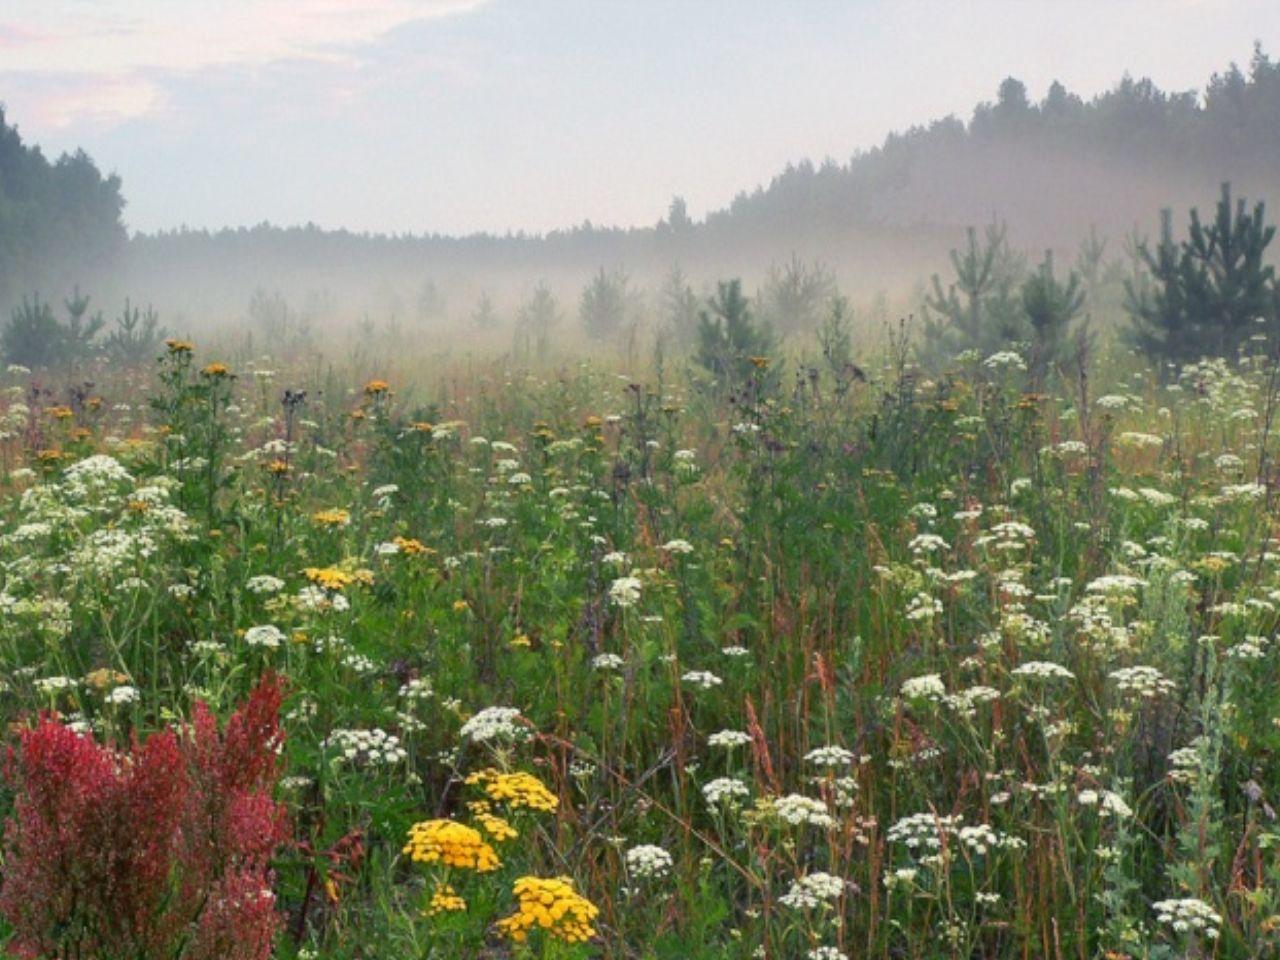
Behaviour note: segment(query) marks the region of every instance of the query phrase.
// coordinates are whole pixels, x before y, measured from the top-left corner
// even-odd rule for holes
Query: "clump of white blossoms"
[[[123,705],[136,702],[140,696],[140,692],[136,687],[128,685],[123,685],[114,688],[109,692],[105,698],[107,703],[115,705]]]
[[[832,745],[813,749],[806,754],[804,759],[817,766],[827,768],[836,768],[849,766],[855,758],[853,753],[841,747]]]
[[[269,595],[277,593],[284,588],[285,582],[280,578],[269,575],[260,575],[249,578],[245,585],[248,591],[256,595]]]
[[[944,835],[954,835],[962,824],[961,816],[942,816],[927,812],[912,815],[901,818],[888,829],[886,839],[892,843],[901,843],[913,851],[923,848],[931,852],[937,851],[941,848]]]
[[[835,947],[829,946],[819,946],[809,950],[807,954],[807,960],[848,960],[848,956]]]
[[[692,553],[694,549],[692,544],[688,541],[683,539],[673,539],[662,545],[661,549],[665,552],[675,554],[686,555]]]
[[[496,706],[483,709],[464,723],[460,730],[460,737],[477,743],[495,741],[515,741],[523,739],[527,734],[527,729],[521,722],[521,713],[517,708]]]
[[[1056,663],[1045,661],[1030,661],[1019,666],[1012,671],[1013,676],[1044,680],[1057,679],[1074,679],[1074,674],[1069,670]]]
[[[826,805],[822,801],[794,793],[776,798],[773,802],[774,811],[780,820],[791,825],[807,825],[828,828],[835,826],[834,818],[828,813]]]
[[[1201,934],[1209,940],[1217,939],[1222,921],[1221,916],[1202,900],[1192,898],[1161,900],[1153,905],[1159,922],[1171,927],[1175,932],[1186,934]]]
[[[725,729],[709,736],[707,742],[709,746],[731,749],[749,744],[752,738],[747,732]]]
[[[779,903],[791,909],[812,909],[838,899],[843,894],[844,884],[840,878],[824,872],[815,872],[793,881],[787,893],[779,897]]]
[[[911,678],[903,682],[900,688],[900,692],[903,698],[909,700],[927,700],[935,702],[942,702],[946,696],[946,687],[939,674],[927,674],[917,677]]]
[[[604,671],[614,671],[621,670],[625,662],[622,657],[614,653],[603,653],[594,657],[591,662],[593,669]]]
[[[1091,807],[1097,806],[1103,816],[1133,817],[1133,811],[1120,795],[1110,791],[1098,791],[1086,788],[1078,793],[1077,800],[1082,806]]]
[[[681,679],[686,682],[705,690],[713,688],[722,684],[723,682],[721,678],[715,674],[709,671],[695,671],[684,672]]]
[[[625,864],[630,875],[639,879],[654,879],[668,875],[673,863],[671,855],[662,847],[644,843],[631,848],[625,853]]]
[[[269,624],[250,627],[245,631],[243,639],[246,644],[253,647],[259,647],[269,649],[276,649],[284,642],[285,636],[278,628]]]
[[[734,804],[749,797],[749,788],[740,780],[730,777],[720,777],[705,784],[702,788],[703,797],[709,805],[716,806],[723,804]]]
[[[1142,699],[1153,699],[1174,692],[1176,684],[1164,676],[1158,669],[1148,666],[1133,666],[1112,671],[1109,676],[1115,683],[1119,692],[1132,694]]]
[[[642,583],[639,578],[631,576],[624,576],[614,580],[609,587],[609,599],[614,605],[625,609],[634,606],[640,599]]]
[[[407,753],[400,744],[399,738],[379,728],[365,729],[350,729],[340,728],[332,731],[322,744],[325,749],[335,751],[342,761],[374,766],[392,765],[407,759]]]

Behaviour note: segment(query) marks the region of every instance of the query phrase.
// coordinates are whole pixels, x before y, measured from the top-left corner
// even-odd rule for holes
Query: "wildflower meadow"
[[[429,368],[389,356],[324,365],[169,339],[154,364],[96,370],[93,386],[75,388],[12,366],[3,376],[0,633],[6,742],[0,926],[11,956],[73,958],[807,958],[1244,958],[1274,955],[1280,940],[1280,683],[1280,557],[1275,524],[1278,355],[1262,336],[1238,366],[1211,359],[1162,377],[1104,348],[1092,366],[1034,391],[1020,353],[965,354],[927,377],[890,335],[852,379],[784,353],[753,358],[732,390],[705,389],[668,358],[626,375],[610,359],[571,358],[533,370],[485,359]]]

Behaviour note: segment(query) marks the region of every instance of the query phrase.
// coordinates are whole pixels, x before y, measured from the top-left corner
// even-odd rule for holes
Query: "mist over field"
[[[965,14],[899,10],[882,20],[883,49],[866,40],[867,16],[823,4],[725,19],[704,5],[677,39],[622,6],[579,23],[584,43],[535,52],[515,30],[549,34],[569,28],[571,4],[550,4],[543,18],[503,3],[380,4],[357,32],[340,5],[300,5],[248,42],[231,7],[209,22],[221,52],[204,51],[179,70],[181,19],[135,17],[128,4],[68,27],[55,4],[5,32],[8,84],[0,231],[11,238],[0,258],[0,303],[5,311],[37,292],[57,302],[77,286],[113,311],[131,297],[190,333],[259,324],[264,310],[331,332],[369,324],[509,329],[540,284],[553,293],[571,336],[583,289],[600,270],[626,279],[638,314],[653,329],[663,326],[662,285],[676,269],[701,299],[732,275],[756,293],[791,262],[824,270],[864,317],[920,313],[923,291],[971,226],[1006,225],[1010,250],[1036,263],[1051,248],[1065,266],[1090,234],[1105,239],[1107,260],[1119,272],[1125,243],[1156,234],[1162,208],[1208,207],[1226,179],[1249,201],[1271,201],[1280,181],[1280,81],[1264,44],[1265,4],[1232,17],[1229,4],[1190,4],[1179,16],[1087,3],[1075,17],[1056,6],[1037,21],[1018,5],[976,4]],[[1135,73],[1121,54],[1103,65],[1092,29],[1103,31],[1105,50],[1125,50],[1117,35],[1147,23],[1151,39],[1132,41],[1136,63],[1154,63],[1158,42],[1231,35],[1193,81]],[[1039,80],[1036,88],[952,44],[946,55],[974,66],[958,85],[929,60],[933,24],[964,38],[989,34],[1002,21],[1026,35],[1022,48],[997,47]],[[96,173],[92,155],[67,156],[55,168],[80,197],[47,221],[60,187],[41,183],[42,138],[76,149],[76,130],[122,164]],[[502,231],[441,228],[428,211],[454,197],[475,197],[472,222],[493,221],[498,197],[513,197]],[[503,93],[462,58],[519,49],[521,55],[490,70],[532,73],[531,89]],[[634,33],[636,54],[614,60],[588,52],[609,31]],[[656,125],[671,142],[655,167],[640,116],[670,109]],[[357,204],[368,195],[379,210],[396,190],[402,201],[384,231]],[[770,163],[764,156],[804,158],[809,141],[851,144],[847,152]],[[385,156],[408,161],[418,149],[422,166],[387,180]],[[578,170],[593,150],[598,158],[579,193],[566,171]],[[675,117],[701,117],[703,143]],[[763,76],[732,83],[754,58]],[[566,115],[548,113],[562,81]],[[642,57],[662,54],[680,66],[652,67]],[[545,121],[511,114],[525,100]],[[232,219],[255,196],[263,211]],[[412,70],[421,70],[428,88],[407,87]],[[310,214],[297,197],[309,184],[314,193]],[[289,220],[271,222],[271,209],[297,210]],[[580,92],[587,77],[595,77],[602,93]],[[714,23],[722,29],[697,39],[695,29]],[[1086,89],[1071,89],[1070,76],[1087,75]],[[86,62],[73,70],[71,49],[83,50]],[[1034,57],[1038,43],[1065,55]],[[84,86],[101,76],[98,100]],[[136,45],[110,41],[116,28]],[[672,68],[688,86],[672,90]],[[899,51],[899,75],[885,65]],[[866,74],[846,59],[861,55]],[[527,225],[517,211],[538,210]]]

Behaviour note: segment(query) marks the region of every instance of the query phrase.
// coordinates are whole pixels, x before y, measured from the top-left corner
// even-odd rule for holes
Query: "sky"
[[[952,114],[966,118],[1010,74],[1024,81],[1035,99],[1056,79],[1086,97],[1110,88],[1126,71],[1172,90],[1196,89],[1232,61],[1247,64],[1255,40],[1280,55],[1279,0],[0,0],[0,100],[24,137],[52,155],[80,147],[123,180],[130,229],[317,223],[323,227],[394,233],[544,232],[589,220],[598,225],[652,225],[679,194],[696,218],[769,179],[789,162],[830,157],[843,161],[897,130]]]

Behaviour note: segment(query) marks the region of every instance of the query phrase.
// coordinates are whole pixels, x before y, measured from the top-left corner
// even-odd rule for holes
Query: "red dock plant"
[[[206,706],[197,703],[191,722],[132,742],[128,750],[97,743],[92,736],[72,731],[50,714],[21,734],[19,746],[9,754],[6,775],[16,796],[13,814],[5,827],[3,875],[0,879],[0,914],[13,926],[9,955],[62,960],[129,958],[136,960],[267,960],[280,921],[271,887],[270,856],[288,835],[285,811],[271,796],[280,773],[279,750],[284,738],[277,718],[283,693],[277,678],[264,677],[222,731]]]

